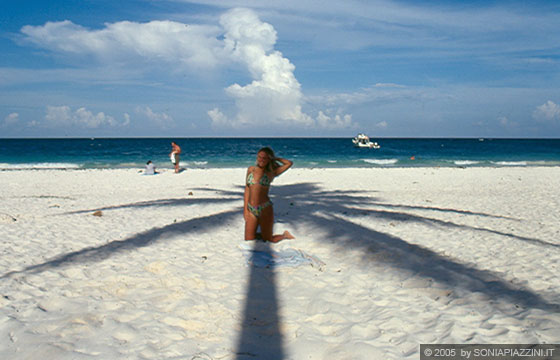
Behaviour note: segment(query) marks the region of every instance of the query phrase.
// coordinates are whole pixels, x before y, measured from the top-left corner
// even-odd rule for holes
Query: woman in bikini
[[[245,239],[246,240],[255,240],[257,237],[257,227],[260,226],[261,236],[264,241],[277,242],[286,239],[295,239],[287,230],[282,235],[273,235],[273,224],[274,220],[273,207],[268,195],[270,186],[274,178],[289,169],[293,163],[292,161],[275,157],[272,149],[266,147],[258,150],[256,165],[248,168],[246,176],[246,184],[244,196]]]

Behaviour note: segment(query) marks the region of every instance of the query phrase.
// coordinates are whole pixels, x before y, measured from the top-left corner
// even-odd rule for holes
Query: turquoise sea
[[[0,170],[35,169],[142,168],[148,160],[152,160],[158,168],[172,168],[168,155],[171,149],[170,142],[175,140],[182,148],[181,165],[190,168],[232,168],[245,167],[253,163],[258,149],[264,146],[271,146],[278,156],[293,160],[296,168],[344,168],[348,167],[371,168],[416,167],[451,167],[560,166],[560,139],[461,139],[439,138],[434,139],[392,138],[371,139],[382,145],[380,149],[354,148],[350,138],[143,138],[82,138],[78,139],[0,139]]]

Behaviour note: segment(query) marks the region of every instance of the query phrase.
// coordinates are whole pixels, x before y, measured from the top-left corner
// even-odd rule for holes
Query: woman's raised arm
[[[278,161],[283,164],[282,165],[275,169],[275,176],[278,176],[290,168],[293,164],[293,162],[289,160],[281,158],[275,158],[274,160]]]

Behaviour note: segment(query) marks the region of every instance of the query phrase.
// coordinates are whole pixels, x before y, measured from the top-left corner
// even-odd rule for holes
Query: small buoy
[[[411,160],[415,160],[415,156],[411,156],[410,159]]]

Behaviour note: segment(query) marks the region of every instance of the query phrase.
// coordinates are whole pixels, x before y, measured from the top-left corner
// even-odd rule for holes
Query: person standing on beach
[[[179,173],[179,165],[181,150],[180,146],[175,143],[176,142],[171,142],[172,150],[170,154],[170,157],[173,164],[174,162],[175,172],[175,173]]]
[[[273,225],[274,219],[273,206],[268,195],[271,183],[275,177],[280,175],[287,170],[293,165],[292,161],[280,158],[276,158],[272,149],[265,147],[258,151],[257,156],[256,165],[248,168],[246,176],[246,183],[244,197],[245,240],[253,240],[257,239],[257,228],[260,227],[262,240],[275,243],[285,239],[294,239],[293,235],[286,231],[281,235],[273,235]]]

